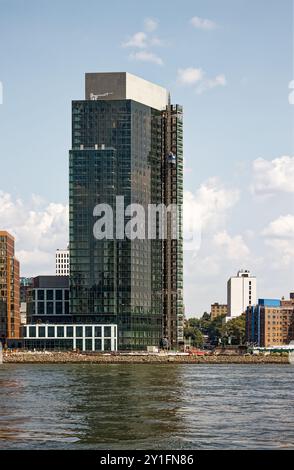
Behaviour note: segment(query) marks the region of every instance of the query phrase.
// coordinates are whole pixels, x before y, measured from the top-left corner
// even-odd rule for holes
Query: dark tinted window
[[[86,350],[88,351],[92,351],[92,340],[90,339],[86,339],[85,344]]]
[[[69,337],[73,337],[73,327],[68,327],[66,328],[67,336]]]
[[[57,329],[57,337],[60,338],[64,337],[64,327],[60,326],[58,326]]]
[[[44,338],[45,336],[45,327],[39,327],[39,337],[40,337]]]
[[[47,302],[47,315],[52,315],[54,313],[53,306],[53,302]]]
[[[54,327],[50,327],[49,325],[48,330],[48,337],[54,337]]]
[[[38,290],[37,293],[37,299],[40,300],[44,300],[44,290],[40,289],[42,290]]]
[[[104,328],[104,337],[111,337],[111,327],[107,327],[109,326],[105,327]]]
[[[76,337],[82,337],[83,335],[83,328],[81,327],[76,327]]]
[[[111,340],[109,339],[105,339],[104,342],[104,350],[106,351],[110,351],[111,349]]]
[[[63,311],[62,306],[62,302],[56,302],[56,315],[62,315]]]
[[[102,347],[101,343],[101,339],[95,339],[95,351],[101,351],[101,347]]]
[[[47,300],[53,300],[53,290],[47,290],[46,294],[47,298]]]
[[[38,302],[38,311],[37,313],[42,315],[43,313],[44,315],[44,302]]]
[[[29,327],[29,335],[31,338],[36,337],[36,327],[31,327],[33,326]]]
[[[88,337],[92,337],[92,327],[90,327],[86,326],[85,329],[85,336]]]
[[[95,337],[101,337],[101,327],[99,326],[95,326]]]
[[[57,300],[62,300],[63,296],[62,298],[62,290],[58,289],[57,289],[55,293],[56,299]]]

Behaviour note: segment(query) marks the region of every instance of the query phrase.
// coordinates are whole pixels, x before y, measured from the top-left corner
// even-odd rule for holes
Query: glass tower
[[[168,95],[165,89],[127,73],[117,73],[101,74],[86,74],[86,100],[72,102],[72,147],[69,156],[70,194],[70,311],[75,323],[93,323],[116,324],[118,331],[118,350],[138,350],[157,345],[166,337],[170,346],[176,346],[181,339],[182,317],[182,270],[181,207],[179,211],[180,238],[169,243],[161,239],[148,239],[146,230],[146,236],[130,240],[124,234],[117,237],[116,226],[118,207],[117,197],[123,198],[123,210],[130,204],[138,204],[144,208],[147,215],[149,204],[158,205],[169,201],[165,194],[167,186],[176,198],[174,202],[182,204],[182,159],[181,108],[168,105]],[[99,204],[108,204],[113,210],[114,220],[114,237],[95,238],[93,230],[97,218],[93,209]],[[173,163],[172,178],[166,168],[169,164],[169,154],[172,150],[177,157]],[[177,120],[176,146],[173,146],[174,133],[170,134],[170,124]],[[168,249],[171,243],[175,246],[172,263],[167,263]],[[132,218],[124,214],[124,227]],[[169,285],[168,304],[166,300],[166,285]],[[174,281],[170,287],[170,278]]]

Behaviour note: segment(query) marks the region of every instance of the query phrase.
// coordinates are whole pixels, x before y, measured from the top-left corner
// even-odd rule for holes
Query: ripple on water
[[[294,431],[293,400],[294,366],[264,365],[160,365],[156,366],[144,365],[15,365],[5,364],[0,366],[0,448],[37,449],[70,448],[146,449],[215,449],[294,448]]]

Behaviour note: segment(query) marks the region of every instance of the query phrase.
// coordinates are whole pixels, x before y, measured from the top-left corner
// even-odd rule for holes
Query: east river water
[[[294,449],[294,365],[289,365],[113,365],[69,364],[61,365],[37,364],[27,365],[1,364],[0,369],[0,449],[210,449]]]

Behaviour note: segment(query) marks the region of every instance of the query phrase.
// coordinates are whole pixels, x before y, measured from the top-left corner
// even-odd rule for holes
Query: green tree
[[[186,339],[189,339],[189,337],[191,341],[191,345],[197,347],[203,347],[204,341],[203,335],[200,329],[190,326],[186,326],[184,329],[184,335]]]
[[[189,319],[188,319],[187,323],[189,327],[198,328],[199,328],[201,324],[201,320],[198,318],[191,318]]]
[[[218,344],[219,340],[222,336],[222,330],[225,316],[220,316],[210,321],[207,328],[207,334],[211,343],[215,344]]]
[[[239,345],[240,345],[244,344],[245,340],[246,332],[246,317],[245,315],[241,315],[228,321],[227,323],[223,325],[221,333],[222,333],[222,338],[231,338],[232,344]]]
[[[211,319],[211,317],[209,313],[205,312],[204,312],[201,318],[201,320],[206,321],[210,321]]]
[[[191,338],[191,343],[196,346],[201,347],[201,342],[203,346],[203,335],[208,336],[209,341],[214,344],[218,344],[220,341],[224,344],[228,344],[230,338],[231,344],[240,345],[244,344],[245,340],[246,319],[245,315],[242,315],[226,322],[225,321],[225,316],[220,316],[212,320],[207,312],[204,312],[201,318],[191,318],[187,320],[185,331],[185,338]]]
[[[222,335],[222,331],[224,320],[224,316],[215,318],[217,319],[211,320],[210,315],[205,311],[201,318],[191,318],[187,320],[186,326],[189,328],[195,328],[199,330],[203,335],[208,336],[210,342],[217,344]]]

